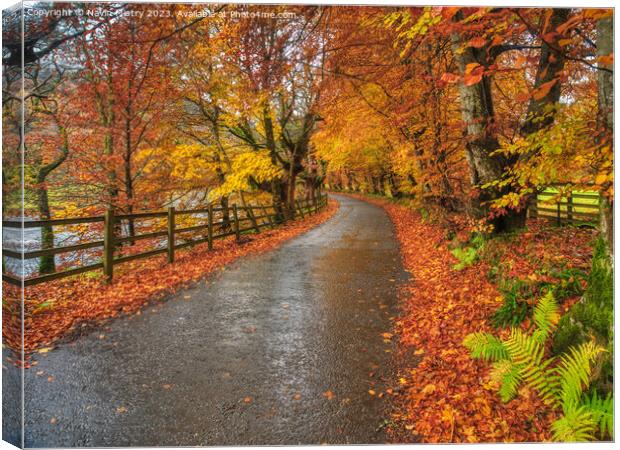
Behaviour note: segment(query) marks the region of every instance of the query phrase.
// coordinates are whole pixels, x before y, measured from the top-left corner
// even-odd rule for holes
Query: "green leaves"
[[[558,305],[551,290],[538,301],[533,313],[533,319],[537,329],[534,333],[535,338],[541,343],[544,343],[552,331],[554,331],[560,318]]]
[[[576,348],[570,348],[568,354],[565,354],[560,357],[560,363],[556,371],[555,379],[559,381],[561,403],[565,414],[577,408],[580,402],[585,387],[589,386],[590,379],[592,370],[591,366],[599,354],[605,350],[591,342],[587,342]]]
[[[472,358],[481,359],[488,361],[497,361],[507,359],[508,355],[506,348],[500,339],[489,333],[472,333],[464,338],[463,345],[470,350]]]
[[[592,418],[597,425],[600,431],[599,438],[604,439],[606,435],[613,437],[614,420],[613,416],[614,404],[613,397],[610,392],[605,398],[599,397],[595,390],[590,396],[585,396],[583,400],[583,404],[592,414]]]
[[[569,349],[569,351],[558,358],[553,357],[545,359],[545,343],[555,329],[559,319],[559,308],[552,292],[551,290],[539,300],[534,310],[533,319],[535,328],[530,335],[519,328],[511,328],[509,337],[503,340],[488,333],[473,333],[464,338],[463,345],[470,350],[472,358],[494,361],[490,379],[499,384],[498,392],[502,401],[507,402],[513,399],[518,393],[518,387],[522,382],[537,392],[539,396],[545,403],[561,409],[563,416],[554,422],[552,426],[554,440],[571,442],[592,440],[597,429],[602,439],[607,434],[613,435],[613,398],[610,393],[605,399],[599,398],[595,390],[591,396],[583,395],[590,385],[593,365],[604,349],[591,341]]]
[[[581,442],[593,440],[596,427],[592,414],[585,406],[583,406],[570,412],[554,422],[551,426],[554,440],[562,442]]]

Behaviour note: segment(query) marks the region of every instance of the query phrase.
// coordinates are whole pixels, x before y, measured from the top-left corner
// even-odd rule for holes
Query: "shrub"
[[[484,248],[485,242],[484,237],[480,234],[475,234],[466,246],[461,247],[457,247],[451,250],[451,253],[460,261],[452,267],[456,270],[461,270],[474,264],[478,259],[480,251]]]
[[[605,347],[607,351],[599,364],[598,375],[594,381],[594,385],[603,392],[611,391],[613,380],[613,368],[612,364],[613,350],[613,274],[605,244],[600,238],[596,244],[592,262],[592,268],[588,278],[587,288],[581,300],[575,304],[561,320],[554,338],[552,349],[555,354],[565,353],[570,348],[588,341],[593,337],[600,346]]]
[[[496,328],[508,326],[516,326],[523,322],[531,313],[531,308],[527,300],[534,296],[534,289],[531,284],[519,279],[505,281],[500,289],[504,299],[502,306],[495,312],[491,318],[492,325]]]

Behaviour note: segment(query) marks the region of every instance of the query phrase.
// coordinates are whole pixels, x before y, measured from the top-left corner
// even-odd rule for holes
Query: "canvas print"
[[[111,447],[558,442],[614,441],[613,164],[614,37],[612,8],[495,6],[173,3],[125,2],[26,2],[3,9],[2,54],[2,439],[17,447]]]

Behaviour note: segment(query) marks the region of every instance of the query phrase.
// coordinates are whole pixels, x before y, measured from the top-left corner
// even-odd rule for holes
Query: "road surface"
[[[397,285],[405,279],[391,223],[382,209],[348,197],[336,196],[341,207],[331,220],[269,252],[243,258],[191,288],[181,291],[165,302],[150,306],[141,314],[117,319],[108,325],[48,353],[35,355],[38,365],[26,371],[26,447],[112,446],[157,446],[380,443],[387,439],[382,427],[389,415],[388,395],[379,398],[392,369],[392,345],[381,334],[391,330],[390,317],[395,316]]]

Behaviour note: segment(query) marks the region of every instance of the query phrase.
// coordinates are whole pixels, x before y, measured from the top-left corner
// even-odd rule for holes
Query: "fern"
[[[578,407],[582,396],[584,387],[589,386],[591,374],[591,365],[603,349],[592,342],[588,342],[576,348],[570,348],[570,352],[560,357],[561,362],[556,370],[556,380],[559,380],[560,391],[559,395],[564,413],[569,411]]]
[[[524,333],[519,329],[513,329],[510,336],[505,344],[507,348],[512,362],[518,369],[520,379],[524,381],[527,386],[538,391],[544,401],[548,404],[554,404],[554,399],[553,393],[549,388],[548,382],[550,375],[548,368],[553,362],[553,359],[544,360],[544,347],[534,336],[530,336]]]
[[[549,336],[555,329],[560,317],[558,304],[554,297],[553,293],[550,289],[538,302],[533,313],[533,320],[537,328],[534,334],[535,338],[541,343],[546,341]]]
[[[581,407],[573,410],[554,422],[551,426],[554,440],[565,442],[580,442],[593,440],[596,429],[596,424],[591,411],[583,405]]]
[[[467,335],[463,341],[463,345],[470,350],[472,358],[477,359],[482,359],[488,361],[496,361],[508,358],[508,354],[504,345],[500,339],[489,333],[484,333],[479,332]]]
[[[599,397],[596,391],[594,391],[591,396],[584,396],[583,405],[592,412],[593,419],[600,431],[600,438],[603,439],[608,435],[613,438],[613,433],[614,423],[613,414],[614,404],[613,397],[610,392],[605,398]]]
[[[559,309],[552,292],[548,292],[536,305],[533,316],[535,328],[530,335],[519,328],[512,328],[509,337],[503,340],[489,333],[472,333],[464,339],[463,344],[470,350],[472,358],[494,361],[490,379],[499,384],[498,392],[503,402],[511,401],[517,394],[519,385],[523,383],[537,392],[539,396],[545,403],[562,410],[563,415],[552,424],[553,440],[562,441],[579,441],[592,440],[598,429],[602,438],[607,434],[613,437],[613,397],[599,398],[596,391],[589,397],[583,394],[590,386],[593,364],[604,349],[591,341],[572,348],[558,358],[553,357],[545,359],[545,343],[554,330],[559,318]]]
[[[504,360],[498,361],[493,364],[493,369],[491,373],[491,380],[500,385],[498,392],[502,401],[507,402],[513,399],[516,395],[518,391],[518,387],[522,380],[520,373],[520,367],[516,365],[511,361],[505,358]]]

